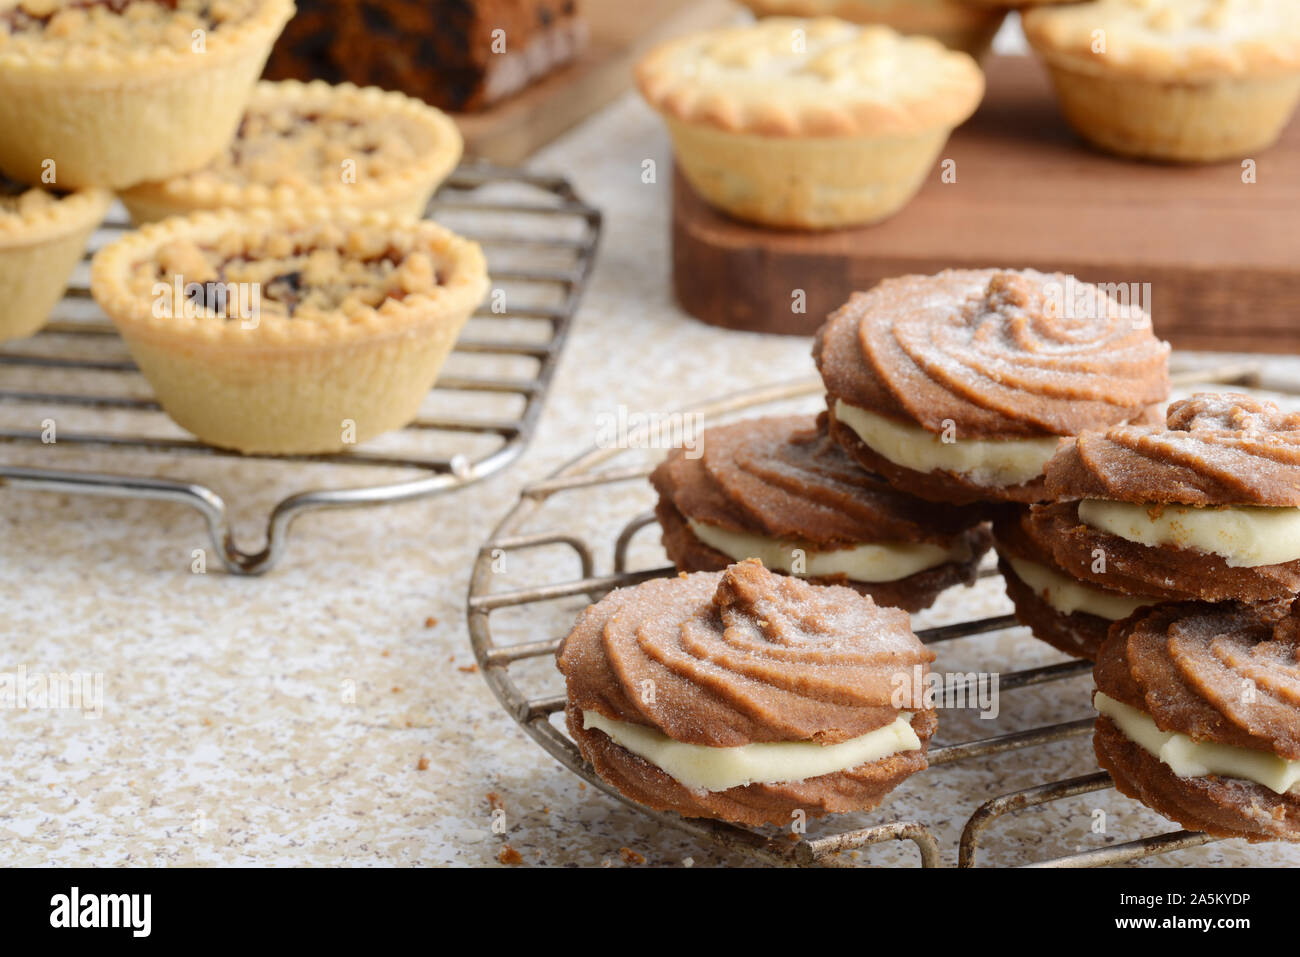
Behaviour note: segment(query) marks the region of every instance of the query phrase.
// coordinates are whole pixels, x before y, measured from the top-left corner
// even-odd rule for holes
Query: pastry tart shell
[[[778,138],[727,132],[666,117],[680,172],[708,204],[738,219],[771,227],[806,230],[822,230],[877,223],[895,214],[910,202],[935,164],[951,131],[945,127],[907,135],[804,139]]]
[[[299,214],[261,210],[247,214],[211,213],[149,225],[102,250],[92,266],[92,291],[118,328],[136,362],[167,414],[178,424],[210,444],[246,453],[303,454],[334,452],[409,423],[415,416],[463,326],[488,289],[485,264],[479,247],[428,221],[412,222],[381,214],[320,211]],[[233,231],[278,231],[323,223],[418,231],[418,249],[431,251],[444,265],[441,282],[434,293],[412,295],[352,314],[332,313],[325,322],[265,315],[254,325],[208,316],[158,318],[148,297],[134,293],[124,280],[134,263],[151,258],[165,242],[181,237],[215,240]]]
[[[646,101],[665,119],[680,171],[708,204],[736,218],[769,227],[816,230],[871,224],[895,214],[917,193],[952,130],[974,112],[984,93],[984,77],[974,60],[925,37],[903,37],[885,26],[859,26],[832,18],[805,19],[770,17],[750,26],[687,36],[655,48],[637,67],[637,83]],[[786,43],[807,44],[792,55],[783,49]],[[908,78],[891,84],[879,72]]]
[[[165,50],[100,51],[71,48],[63,55],[43,57],[0,52],[0,130],[0,168],[13,179],[30,183],[41,182],[47,161],[53,161],[57,184],[62,188],[101,187],[120,190],[144,181],[164,179],[203,166],[229,144],[273,44],[294,10],[292,0],[267,0],[251,19],[213,32],[203,52]]]
[[[361,118],[386,117],[403,124],[422,144],[420,162],[401,165],[385,175],[348,182],[316,185],[308,189],[204,181],[185,174],[164,181],[142,183],[120,194],[135,223],[139,225],[177,215],[186,215],[204,210],[269,208],[274,209],[312,208],[355,209],[411,218],[422,216],[435,190],[458,163],[463,151],[463,139],[455,123],[445,113],[403,94],[349,84],[330,85],[322,81],[258,82],[249,103],[250,110],[262,105],[287,105],[309,111],[315,106],[345,107]]]
[[[1106,151],[1128,157],[1178,163],[1211,163],[1247,158],[1275,144],[1300,101],[1300,72],[1293,76],[1231,79],[1202,83],[1159,82],[1106,75],[1059,64],[1047,64],[1063,112],[1070,125],[1085,139]]]
[[[68,278],[85,251],[88,240],[103,218],[111,202],[111,195],[104,190],[85,190],[67,196],[33,219],[26,219],[14,226],[0,225],[0,342],[25,337],[39,331],[66,290]]]
[[[1258,26],[1255,33],[1226,26],[1198,27],[1193,34],[1163,36],[1141,25],[1141,18],[1177,13],[1176,4],[1124,5],[1117,2],[1034,9],[1023,16],[1026,37],[1047,68],[1066,119],[1079,134],[1100,149],[1126,157],[1176,163],[1209,163],[1249,158],[1276,142],[1300,100],[1300,15],[1274,24],[1276,35]],[[1242,18],[1239,27],[1254,13],[1244,10],[1228,16]],[[1111,50],[1098,42],[1109,38]]]

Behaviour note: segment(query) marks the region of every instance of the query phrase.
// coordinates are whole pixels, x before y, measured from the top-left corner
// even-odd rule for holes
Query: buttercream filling
[[[1237,506],[1206,508],[1171,505],[1151,505],[1086,499],[1078,505],[1079,518],[1086,525],[1136,543],[1152,547],[1170,546],[1201,551],[1222,557],[1229,567],[1254,567],[1284,563],[1300,559],[1300,508],[1287,507]]]
[[[920,750],[921,742],[911,726],[912,714],[902,711],[892,723],[841,743],[822,745],[812,741],[766,742],[730,747],[713,747],[675,741],[656,729],[636,724],[609,719],[593,710],[584,710],[584,728],[600,730],[618,745],[646,760],[688,788],[713,792],[758,783],[777,783],[799,781],[872,763],[898,753]]]
[[[1093,701],[1098,712],[1110,719],[1128,739],[1157,758],[1181,778],[1215,775],[1247,780],[1265,787],[1279,794],[1300,790],[1300,762],[1263,751],[1210,742],[1199,742],[1181,733],[1162,731],[1150,716],[1138,709],[1097,692]]]
[[[964,539],[949,548],[925,543],[879,543],[859,544],[840,549],[820,551],[807,545],[744,532],[739,532],[689,519],[689,528],[701,542],[737,561],[757,557],[767,568],[811,578],[843,576],[855,582],[892,582],[949,562],[970,560],[971,554],[969,543]]]
[[[955,434],[952,441],[946,443],[943,436],[914,425],[899,422],[836,399],[834,413],[837,420],[848,427],[873,451],[897,465],[919,472],[947,471],[962,475],[976,484],[993,487],[1006,487],[1023,484],[1040,476],[1046,463],[1056,452],[1060,440],[1056,436],[1028,439],[967,439]]]
[[[1140,608],[1155,603],[1157,599],[1132,597],[1091,587],[1038,563],[1006,556],[1016,575],[1054,609],[1064,614],[1082,612],[1113,621],[1127,617]]]

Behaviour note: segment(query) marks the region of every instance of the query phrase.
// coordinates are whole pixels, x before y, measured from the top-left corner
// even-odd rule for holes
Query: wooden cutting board
[[[1151,308],[1157,332],[1181,348],[1300,353],[1300,121],[1293,122],[1278,145],[1254,158],[1256,183],[1246,184],[1240,164],[1183,167],[1125,161],[1090,149],[1064,124],[1041,67],[1029,57],[1002,57],[987,63],[989,94],[977,114],[953,136],[942,156],[956,161],[956,183],[942,183],[938,165],[916,199],[892,219],[872,227],[826,233],[777,232],[739,223],[707,207],[678,174],[673,179],[673,270],[675,290],[682,309],[704,321],[731,328],[809,335],[854,290],[867,289],[885,277],[953,268],[1004,267],[1065,271],[1092,282],[1151,283]],[[792,290],[806,291],[806,313],[792,312]]]
[[[481,113],[458,114],[454,117],[465,139],[467,154],[513,166],[628,90],[632,86],[633,65],[650,47],[669,37],[717,26],[737,19],[739,7],[728,0],[650,0],[636,3],[625,0],[581,0],[580,9],[591,31],[586,49],[574,63],[560,70],[508,100]]]

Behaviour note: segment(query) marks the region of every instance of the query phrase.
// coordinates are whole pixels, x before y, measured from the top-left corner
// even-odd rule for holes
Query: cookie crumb
[[[390,649],[385,649],[381,651],[381,657],[386,657],[384,658],[390,657]]]
[[[436,627],[438,623],[438,619],[432,616],[428,616],[424,621],[424,628],[431,628]]]
[[[421,757],[417,763],[417,770],[422,771],[428,770],[430,763],[428,757]]]
[[[457,670],[463,673],[471,674],[478,672],[478,667],[477,663],[473,663],[463,666],[458,666]]]
[[[622,847],[619,853],[624,862],[628,864],[644,864],[646,860],[644,856],[626,847]]]
[[[497,856],[500,863],[508,865],[517,865],[523,863],[523,858],[519,851],[515,850],[511,845],[505,844],[501,849]]]
[[[401,693],[401,687],[395,685],[391,688],[391,692],[395,694]]]
[[[493,791],[486,794],[486,799],[489,805],[492,810],[504,810],[504,804],[500,796],[497,792]]]

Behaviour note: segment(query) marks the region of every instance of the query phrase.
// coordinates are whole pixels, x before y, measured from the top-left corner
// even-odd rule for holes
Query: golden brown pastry
[[[1096,0],[1029,10],[1023,16],[1024,29],[1031,45],[1048,66],[1065,116],[1080,134],[1101,148],[1123,155],[1177,162],[1209,162],[1252,157],[1275,142],[1300,100],[1300,5],[1291,0]]]
[[[0,170],[27,184],[44,183],[67,189],[90,187],[125,188],[143,181],[163,179],[200,167],[220,153],[230,141],[274,41],[295,8],[289,0],[0,0]]]
[[[952,130],[972,114],[984,94],[983,75],[974,60],[925,37],[904,37],[885,27],[856,25],[832,18],[805,19],[773,17],[751,24],[684,36],[656,47],[639,64],[636,77],[642,94],[668,125],[680,171],[706,202],[737,218],[771,227],[825,229],[880,221],[898,211],[918,191]]]
[[[338,451],[409,422],[416,415],[466,320],[487,291],[486,267],[480,248],[433,223],[351,210],[302,212],[255,210],[248,213],[205,213],[147,225],[99,251],[92,265],[92,293],[120,331],[135,360],[170,418],[208,443],[248,453],[301,454]]]

